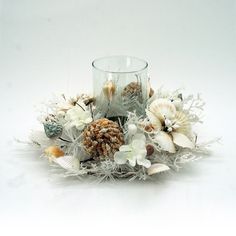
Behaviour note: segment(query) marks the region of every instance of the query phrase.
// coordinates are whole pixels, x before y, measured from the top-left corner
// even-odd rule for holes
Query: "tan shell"
[[[104,86],[103,88],[103,92],[107,99],[108,98],[109,100],[113,100],[112,99],[115,93],[116,89],[116,87],[113,81],[107,81]]]
[[[46,155],[50,157],[54,157],[58,158],[59,157],[64,156],[64,154],[63,149],[62,151],[59,147],[55,146],[49,146],[49,147],[44,150],[46,151],[44,151]]]

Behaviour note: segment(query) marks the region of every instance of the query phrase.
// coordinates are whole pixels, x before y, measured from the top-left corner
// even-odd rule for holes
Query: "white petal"
[[[136,139],[132,141],[132,148],[135,150],[143,149],[145,146],[145,142],[142,140],[138,140]]]
[[[172,133],[173,141],[176,145],[186,148],[190,148],[190,149],[194,148],[194,146],[193,142],[190,141],[188,137],[181,133],[173,132]]]
[[[129,146],[131,145],[122,145],[121,147],[120,145],[119,151],[124,152],[129,152],[133,149]]]
[[[160,131],[155,137],[154,141],[157,142],[164,151],[167,151],[171,153],[175,153],[176,152],[174,144],[170,136],[170,135],[163,131]]]
[[[138,165],[141,165],[147,168],[148,168],[152,165],[151,164],[150,160],[144,159],[139,159],[141,160],[137,160]]]
[[[143,158],[145,158],[147,155],[147,151],[146,146],[143,148],[138,150],[139,155]]]
[[[135,135],[137,132],[137,126],[134,124],[129,124],[128,127],[128,131],[129,135]]]
[[[166,171],[168,171],[170,169],[167,165],[158,163],[151,165],[150,169],[149,167],[147,171],[148,175],[151,175],[159,173]]]
[[[136,158],[133,156],[132,156],[128,158],[129,163],[133,168],[136,164]]]
[[[114,155],[114,160],[116,163],[122,165],[120,164],[125,164],[127,160],[126,157],[125,153],[123,152],[118,151],[118,153],[117,151]]]
[[[79,169],[79,160],[76,158],[72,156],[62,156],[64,157],[55,158],[52,160],[63,168],[67,170],[74,170]]]
[[[83,130],[83,129],[85,125],[79,121],[78,122],[77,121],[75,125],[78,130]]]
[[[90,117],[87,118],[83,121],[87,124],[92,122],[92,118]]]
[[[146,138],[144,134],[140,133],[135,135],[134,134],[133,140],[141,140],[145,142],[146,142]]]

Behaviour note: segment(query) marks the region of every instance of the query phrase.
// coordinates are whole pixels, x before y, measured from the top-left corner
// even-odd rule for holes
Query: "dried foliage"
[[[94,99],[89,98],[87,95],[76,96],[75,98],[66,98],[64,95],[51,101],[45,105],[41,113],[40,120],[42,124],[42,130],[33,132],[31,136],[31,144],[42,150],[43,156],[47,156],[51,162],[51,166],[64,170],[64,176],[76,176],[80,178],[91,176],[97,177],[100,181],[110,179],[127,178],[131,180],[137,179],[144,180],[153,178],[162,171],[158,169],[152,169],[152,173],[156,173],[156,175],[148,175],[148,169],[139,163],[139,156],[125,156],[130,162],[132,158],[136,158],[137,164],[132,165],[128,162],[124,164],[118,164],[114,159],[114,153],[123,151],[131,153],[133,137],[142,134],[147,147],[146,158],[155,168],[155,164],[160,164],[167,167],[161,170],[173,169],[174,170],[179,170],[183,164],[194,161],[208,154],[209,146],[220,140],[217,139],[209,142],[199,143],[196,135],[189,127],[189,133],[188,137],[178,136],[178,140],[174,140],[175,134],[178,130],[182,122],[177,123],[178,119],[176,120],[167,119],[165,114],[163,120],[160,117],[159,110],[162,104],[157,105],[157,113],[153,114],[156,121],[150,115],[148,112],[154,101],[159,101],[164,99],[172,104],[175,108],[176,112],[181,112],[186,116],[191,126],[198,123],[202,123],[202,113],[205,104],[200,95],[195,96],[191,95],[185,97],[180,90],[169,92],[163,91],[162,88],[158,90],[144,103],[140,103],[138,94],[141,90],[139,85],[133,83],[126,87],[122,94],[118,87],[113,94],[107,93],[103,94],[101,98],[103,102],[97,108],[93,103]],[[174,152],[169,151],[167,143],[159,142],[158,135],[162,132],[170,140],[175,147]],[[123,109],[124,104],[127,109],[126,118],[122,122],[119,116],[115,122],[106,118],[110,116],[114,118],[117,114],[124,113]],[[64,153],[64,156],[53,157],[53,151],[50,159],[46,150],[54,150],[56,146],[61,149],[60,153]],[[192,143],[194,147],[190,148],[186,145],[186,140]],[[112,107],[108,107],[111,99],[116,101]],[[129,112],[131,106],[136,107],[135,111]],[[155,122],[159,123],[158,130],[156,126]],[[143,154],[146,150],[140,149]],[[79,107],[71,112],[74,107]],[[117,96],[120,92],[121,97]],[[135,93],[130,92],[132,89]]]

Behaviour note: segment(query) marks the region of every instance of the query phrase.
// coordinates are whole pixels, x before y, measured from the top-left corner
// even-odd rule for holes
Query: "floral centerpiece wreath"
[[[202,123],[201,115],[205,104],[199,94],[195,97],[192,95],[186,96],[179,90],[168,92],[160,88],[156,92],[151,88],[147,74],[147,63],[137,58],[116,56],[116,57],[103,58],[93,61],[94,92],[93,96],[83,94],[69,99],[64,95],[58,97],[46,105],[41,115],[42,130],[33,131],[30,138],[32,143],[42,150],[42,156],[47,158],[52,166],[62,168],[65,176],[76,176],[80,178],[88,176],[95,176],[101,180],[122,178],[146,180],[155,176],[160,173],[171,170],[177,170],[185,163],[198,159],[208,152],[208,147],[212,142],[199,143],[198,136],[193,130],[193,126],[198,123]]]

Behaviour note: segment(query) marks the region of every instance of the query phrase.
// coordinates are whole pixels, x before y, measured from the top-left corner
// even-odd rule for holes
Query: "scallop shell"
[[[72,156],[65,156],[58,158],[52,160],[59,165],[64,169],[70,171],[74,171],[79,170],[80,164],[78,159]]]
[[[176,128],[175,129],[176,132],[184,134],[188,136],[190,134],[191,128],[189,120],[187,116],[182,112],[177,111],[175,116],[175,120],[174,120]]]
[[[157,99],[150,104],[149,111],[161,121],[163,122],[165,118],[169,119],[173,119],[174,118],[176,113],[176,109],[174,105],[169,100],[165,99]]]

